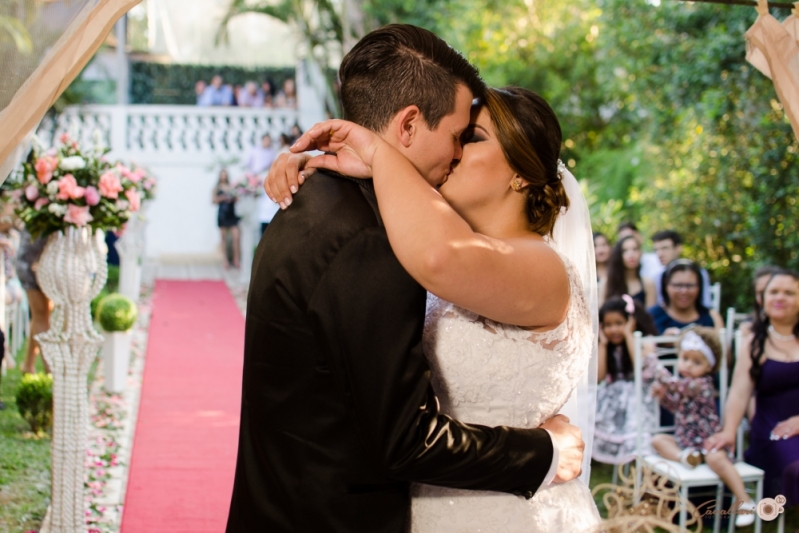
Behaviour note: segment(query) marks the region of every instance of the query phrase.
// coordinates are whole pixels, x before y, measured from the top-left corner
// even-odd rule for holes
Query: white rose
[[[63,217],[67,212],[68,208],[64,205],[52,203],[48,205],[48,210],[55,215]]]
[[[121,212],[127,210],[129,206],[129,202],[125,200],[118,200],[115,204],[116,209]]]
[[[55,180],[53,180],[48,183],[46,187],[46,191],[51,200],[54,199],[55,195],[59,192],[58,182]]]
[[[64,158],[60,161],[59,166],[62,170],[71,171],[85,168],[86,162],[82,157],[78,156],[72,156]]]

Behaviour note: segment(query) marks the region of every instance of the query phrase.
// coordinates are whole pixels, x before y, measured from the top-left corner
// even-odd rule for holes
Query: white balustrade
[[[282,133],[287,133],[299,118],[298,111],[291,109],[255,109],[251,108],[139,105],[119,106],[90,105],[69,107],[54,120],[50,119],[44,121],[38,133],[45,145],[52,144],[60,134],[66,132],[87,146],[94,146],[97,131],[103,144],[112,148],[112,152],[118,157],[125,155],[146,157],[153,154],[191,155],[202,154],[227,155],[241,155],[260,142],[261,135],[268,133],[276,139]]]

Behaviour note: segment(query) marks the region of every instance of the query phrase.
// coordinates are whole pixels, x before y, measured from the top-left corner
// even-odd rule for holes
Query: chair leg
[[[784,533],[785,529],[785,511],[783,511],[783,513],[779,515],[777,527],[777,533]]]
[[[756,498],[754,499],[756,506],[763,498],[763,478],[759,478],[757,482],[756,487]],[[755,533],[761,533],[762,527],[762,521],[759,515],[755,514]]]
[[[688,488],[686,485],[682,485],[680,491],[681,497],[680,506],[679,521],[680,531],[686,531],[687,511],[687,507],[685,503],[688,501]]]
[[[717,486],[716,497],[716,510],[718,510],[723,504],[724,488],[723,484],[719,483]],[[714,515],[713,532],[716,533],[720,533],[721,523],[721,516],[718,512]]]
[[[612,479],[611,484],[615,486],[617,486],[619,477],[618,471],[619,465],[613,465],[612,474]]]
[[[733,533],[735,529],[735,521],[736,515],[728,515],[728,533]],[[731,501],[730,508],[735,508],[736,498],[733,493],[731,496]]]

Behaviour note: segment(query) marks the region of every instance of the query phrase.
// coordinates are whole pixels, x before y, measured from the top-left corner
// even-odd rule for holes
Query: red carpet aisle
[[[244,320],[225,284],[221,282],[159,281],[155,287],[141,399],[131,461],[126,499],[121,529],[121,533],[218,533],[224,531],[233,483],[237,447],[244,331]]]

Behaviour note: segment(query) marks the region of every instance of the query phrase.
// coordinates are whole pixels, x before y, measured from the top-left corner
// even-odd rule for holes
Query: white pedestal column
[[[88,420],[88,373],[103,338],[93,329],[90,313],[90,302],[104,286],[107,278],[106,251],[100,232],[93,236],[88,228],[78,229],[70,226],[64,233],[52,234],[41,256],[37,277],[42,290],[54,304],[50,329],[36,337],[40,344],[43,356],[51,368],[53,379],[54,426],[51,448],[52,478],[52,495],[49,531],[53,533],[86,533],[85,506],[83,492]]]

